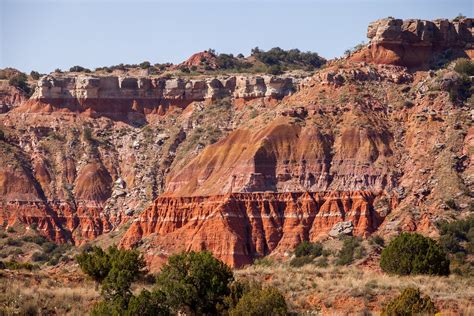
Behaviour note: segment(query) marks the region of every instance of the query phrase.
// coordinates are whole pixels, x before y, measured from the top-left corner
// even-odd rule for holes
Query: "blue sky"
[[[36,70],[46,73],[58,68],[67,69],[75,64],[91,68],[122,63],[138,63],[147,60],[153,63],[180,62],[195,52],[213,48],[220,52],[248,54],[254,46],[266,49],[277,46],[287,49],[296,48],[318,52],[323,57],[330,58],[342,55],[345,50],[365,40],[368,23],[379,18],[387,17],[432,19],[437,18],[453,18],[459,13],[473,17],[473,0],[345,0],[314,0],[215,1],[176,1],[46,0],[0,0],[0,67],[14,67],[24,71]]]

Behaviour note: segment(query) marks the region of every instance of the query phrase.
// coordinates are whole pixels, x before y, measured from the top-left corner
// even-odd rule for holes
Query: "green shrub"
[[[42,236],[25,236],[21,239],[25,242],[31,242],[40,245],[40,246],[47,242],[46,238],[45,238]]]
[[[34,270],[39,269],[39,266],[35,264],[32,264],[28,262],[24,263],[13,261],[5,261],[3,262],[6,268],[6,269],[15,270],[19,270],[23,269],[28,270]]]
[[[362,249],[358,249],[361,248],[360,240],[358,238],[352,237],[344,237],[343,241],[343,245],[340,251],[338,252],[337,257],[336,264],[339,265],[347,265],[351,264],[354,260],[354,254],[355,254],[357,250],[359,255],[358,260],[362,257],[363,253]]]
[[[145,69],[147,69],[151,67],[151,66],[150,62],[146,61],[143,62],[139,64],[140,68]]]
[[[23,242],[21,240],[12,238],[10,238],[12,237],[8,238],[6,244],[9,246],[13,246],[18,247],[22,246]]]
[[[164,294],[158,291],[150,292],[146,290],[142,290],[138,296],[131,298],[126,311],[124,314],[127,316],[133,316],[137,315],[144,316],[151,316],[158,315],[162,316],[171,314],[168,308],[165,304],[165,299]]]
[[[235,307],[229,310],[229,315],[234,316],[257,316],[264,315],[262,316],[286,315],[288,311],[286,302],[284,297],[276,288],[272,287],[261,288],[255,287],[242,296]]]
[[[309,264],[313,262],[313,257],[311,256],[300,256],[302,257],[297,257],[293,258],[290,262],[290,266],[295,267],[301,267],[307,264]]]
[[[91,316],[118,316],[122,315],[123,310],[124,310],[121,305],[117,302],[100,301],[94,305],[90,313]]]
[[[84,251],[80,254],[76,256],[76,260],[80,267],[83,272],[91,277],[95,282],[101,283],[107,276],[111,268],[110,258],[109,254],[105,252],[99,247],[92,247],[92,249],[88,251]]]
[[[254,261],[254,265],[260,266],[264,266],[268,267],[273,265],[274,264],[273,260],[267,257],[262,257],[264,258],[259,258]]]
[[[114,300],[121,299],[127,302],[131,295],[130,289],[132,282],[136,280],[143,271],[145,263],[138,251],[134,250],[129,250],[119,249],[114,246],[108,248],[107,253],[98,247],[93,247],[92,251],[79,254],[76,259],[82,271],[101,284],[101,292],[107,300]]]
[[[37,80],[39,79],[41,75],[40,74],[40,73],[36,71],[32,71],[31,70],[30,75],[32,78],[32,79]]]
[[[183,310],[189,310],[193,313],[199,314],[216,312],[218,304],[222,304],[225,296],[230,293],[228,286],[233,280],[233,274],[231,269],[223,262],[213,257],[210,252],[190,252],[176,255],[169,257],[168,262],[162,269],[157,278],[157,282],[158,288],[162,291],[166,298],[166,303],[177,312]]]
[[[45,253],[52,253],[57,247],[57,245],[55,243],[51,242],[48,241],[48,242],[43,243],[42,248]]]
[[[474,76],[474,62],[469,59],[465,58],[461,58],[456,61],[454,68],[455,71],[461,74],[469,76]]]
[[[273,48],[267,51],[262,50],[257,47],[251,50],[251,55],[255,57],[256,59],[269,66],[276,65],[287,65],[292,66],[296,65],[301,67],[318,68],[322,66],[326,62],[324,58],[320,57],[317,53],[309,52],[302,52],[297,49],[284,50],[278,47]]]
[[[9,84],[18,88],[25,92],[28,95],[30,95],[31,91],[31,89],[28,84],[27,82],[27,78],[26,74],[22,73],[18,73],[10,78],[9,80]]]
[[[381,236],[377,235],[373,235],[369,241],[371,244],[375,244],[381,247],[384,247],[385,243],[384,239]]]
[[[279,65],[273,65],[268,68],[268,73],[274,75],[279,75],[284,73],[282,67]]]
[[[80,66],[77,65],[72,67],[68,70],[71,72],[81,72],[90,73],[91,71],[91,70],[81,66]]]
[[[48,260],[49,259],[47,255],[43,253],[39,252],[33,252],[31,260],[34,262],[43,262]]]
[[[295,255],[296,257],[309,256],[316,257],[321,256],[323,251],[323,247],[321,243],[313,243],[306,241],[302,241],[295,249]]]
[[[389,245],[382,251],[380,263],[382,270],[388,273],[401,275],[418,274],[449,275],[449,260],[446,254],[440,246],[433,239],[417,234],[403,233],[391,241]]]
[[[406,288],[400,295],[388,303],[386,307],[382,311],[381,315],[389,316],[404,315],[434,315],[437,311],[434,305],[429,296],[421,297],[419,289],[410,288]]]
[[[8,227],[7,230],[8,233],[15,233],[16,232],[14,228],[12,227]]]

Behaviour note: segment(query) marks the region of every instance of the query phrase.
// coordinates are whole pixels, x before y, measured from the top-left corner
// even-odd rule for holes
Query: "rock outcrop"
[[[85,75],[56,77],[52,75],[42,77],[38,82],[36,90],[29,102],[25,103],[19,111],[24,112],[49,112],[54,111],[89,112],[96,113],[111,117],[127,115],[133,113],[142,115],[155,114],[164,115],[170,107],[184,108],[193,102],[204,101],[209,101],[226,98],[230,98],[247,100],[259,98],[265,98],[278,100],[295,92],[298,88],[299,78],[268,76],[237,76],[215,77],[200,79],[179,79],[116,77],[102,77]]]
[[[404,20],[391,18],[386,18],[371,23],[368,28],[367,36],[370,41],[368,46],[352,56],[352,60],[359,61],[366,61],[376,63],[389,64],[420,68],[430,66],[430,64],[436,63],[436,58],[452,59],[458,57],[474,57],[473,18],[462,18],[454,20],[440,19],[432,21],[413,19]]]
[[[152,261],[168,256],[173,251],[208,250],[231,266],[239,267],[243,265],[252,263],[253,259],[273,253],[283,253],[299,244],[303,240],[316,240],[327,233],[335,223],[346,221],[354,222],[354,235],[365,236],[374,231],[382,221],[382,217],[373,207],[376,197],[370,192],[360,191],[356,192],[341,192],[319,193],[306,192],[290,193],[236,193],[206,197],[160,197],[134,221],[122,240],[121,245],[125,247],[140,245],[148,249],[147,254]]]

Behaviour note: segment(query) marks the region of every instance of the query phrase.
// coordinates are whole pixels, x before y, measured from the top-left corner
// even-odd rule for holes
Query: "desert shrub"
[[[149,61],[145,61],[139,64],[140,68],[145,69],[147,69],[151,67],[151,65]]]
[[[284,297],[276,288],[272,287],[261,288],[257,287],[252,287],[248,292],[244,293],[234,308],[229,309],[229,315],[234,316],[255,316],[266,315],[270,316],[277,315],[287,315],[287,305]]]
[[[463,220],[458,220],[450,222],[446,221],[441,221],[437,222],[437,226],[439,230],[441,235],[452,235],[459,240],[466,241],[473,237],[474,234],[472,230],[474,227],[474,215],[471,216]]]
[[[18,73],[10,78],[9,80],[9,84],[18,88],[25,92],[28,96],[30,95],[32,91],[30,87],[27,82],[27,78],[26,74],[22,73]]]
[[[300,257],[296,257],[291,260],[289,264],[293,267],[301,267],[305,265],[313,262],[313,256],[302,256]]]
[[[235,280],[228,285],[229,290],[229,294],[224,297],[223,302],[218,304],[217,309],[219,314],[224,314],[230,309],[235,308],[241,298],[245,293],[249,292],[251,288],[255,286],[260,286],[256,283],[251,283],[247,281]]]
[[[39,245],[43,245],[46,241],[47,242],[46,238],[45,238],[42,236],[24,236],[22,239],[22,241],[27,242],[31,242]]]
[[[120,304],[116,302],[112,302],[100,301],[94,305],[90,313],[91,316],[117,316],[122,315],[123,310],[124,310]]]
[[[381,315],[391,316],[400,315],[433,315],[437,312],[436,308],[431,300],[429,296],[422,297],[419,289],[411,288],[406,288],[400,295],[388,303],[383,310]]]
[[[57,245],[53,242],[48,242],[50,241],[43,243],[42,248],[45,253],[52,253],[57,247]]]
[[[382,251],[380,263],[382,270],[389,273],[402,275],[417,274],[424,274],[445,275],[449,275],[449,260],[443,249],[432,239],[418,234],[402,233],[390,242],[390,244]]]
[[[451,234],[446,234],[448,235],[442,235],[440,238],[439,242],[441,246],[446,252],[451,253],[456,253],[464,250],[459,241],[455,236]]]
[[[17,248],[13,249],[9,251],[9,255],[20,255],[24,254],[24,251],[20,248]]]
[[[450,208],[454,210],[457,210],[458,208],[457,204],[456,204],[455,200],[451,199],[449,199],[445,201],[446,205]]]
[[[361,246],[356,247],[354,251],[354,258],[356,259],[360,259],[364,258],[367,254],[366,250],[364,246],[360,245]]]
[[[352,237],[344,237],[343,241],[343,245],[340,251],[338,252],[337,257],[336,264],[341,265],[347,265],[351,264],[354,260],[354,254],[358,251],[363,251],[361,250],[357,250],[362,247],[358,238]],[[361,256],[357,258],[360,260]]]
[[[318,68],[325,63],[325,59],[321,57],[316,53],[310,52],[302,52],[297,49],[284,50],[278,47],[273,48],[267,51],[262,50],[257,47],[251,50],[251,55],[255,57],[256,59],[269,66],[276,65],[284,65],[306,67],[314,68]]]
[[[111,246],[105,251],[98,247],[94,247],[89,251],[85,251],[75,257],[82,271],[101,284],[101,293],[105,302],[99,302],[94,308],[93,315],[116,315],[115,310],[127,310],[130,300],[133,296],[130,288],[132,284],[144,271],[145,263],[140,253],[136,250],[131,250],[119,249],[115,246]],[[110,307],[108,313],[105,305]],[[145,300],[142,296],[141,300]]]
[[[41,75],[40,74],[40,73],[36,71],[32,71],[31,70],[30,75],[32,78],[32,79],[37,80],[39,79]]]
[[[145,266],[144,260],[137,250],[129,250],[119,249],[115,247],[110,247],[108,250],[110,269],[106,277],[102,282],[102,293],[106,299],[123,299],[127,301],[131,296],[131,292],[130,288],[133,282],[142,274],[142,270]]]
[[[178,69],[183,73],[190,73],[190,69],[188,67],[182,66]],[[210,68],[211,70],[213,69],[211,68]]]
[[[91,70],[81,66],[77,65],[72,67],[68,70],[71,72],[81,72],[90,73],[91,71]]]
[[[323,249],[323,245],[320,243],[313,243],[306,241],[302,241],[295,249],[295,256],[297,257],[308,256],[317,257],[322,255]]]
[[[76,256],[76,260],[78,263],[82,271],[92,278],[95,281],[100,283],[106,278],[111,268],[110,259],[109,254],[104,251],[99,247],[93,247],[89,251],[84,251],[80,254]]]
[[[216,58],[216,63],[218,68],[221,69],[236,69],[237,71],[250,68],[252,67],[252,64],[248,62],[240,60],[239,59],[234,57],[233,54],[219,54]]]
[[[454,102],[460,101],[462,102],[470,98],[474,91],[470,78],[466,75],[462,75],[458,83],[452,85],[448,90],[449,96],[451,101]]]
[[[281,66],[279,65],[273,65],[268,68],[268,73],[274,75],[278,75],[283,74],[283,70]]]
[[[385,243],[384,239],[381,236],[377,235],[373,235],[369,240],[370,243],[373,244],[380,246],[380,247],[384,247]]]
[[[450,268],[454,273],[467,276],[472,275],[472,267],[470,262],[465,262],[466,254],[474,254],[474,215],[462,220],[456,220],[451,222],[443,221],[436,223],[440,233],[439,245],[450,255]]]
[[[108,248],[107,253],[98,247],[93,247],[92,252],[84,252],[75,257],[82,271],[101,284],[101,292],[107,300],[123,299],[128,302],[128,300],[131,296],[130,286],[140,276],[145,265],[145,262],[137,250],[131,250],[119,249],[114,246]]]
[[[213,257],[210,252],[190,252],[175,255],[168,258],[168,262],[162,269],[160,273],[157,277],[157,283],[158,287],[165,295],[167,304],[176,311],[189,310],[193,313],[201,314],[206,313],[215,313],[217,305],[223,303],[224,298],[229,292],[228,286],[233,280],[233,274],[231,269],[223,262]]]
[[[465,75],[470,76],[474,76],[474,62],[469,59],[465,58],[460,58],[462,59],[458,59],[455,63],[454,70],[459,73]]]
[[[328,261],[327,257],[323,257],[316,260],[315,265],[319,267],[327,267],[328,265]]]
[[[126,311],[124,314],[127,316],[133,316],[137,315],[144,316],[150,316],[159,315],[161,316],[170,314],[170,311],[164,303],[165,299],[164,294],[158,291],[150,292],[146,290],[142,290],[139,295],[131,298]]]
[[[3,262],[6,268],[6,269],[15,270],[19,270],[23,269],[28,270],[34,270],[39,269],[39,266],[36,264],[32,264],[28,262],[22,263],[23,262],[9,261],[5,261]]]
[[[274,264],[273,260],[267,257],[262,257],[264,258],[259,258],[254,261],[254,265],[260,266],[264,266],[268,267],[273,265]]]
[[[12,227],[8,227],[7,230],[8,233],[15,233],[16,232],[14,228]]]
[[[0,234],[0,238],[3,239],[8,237],[8,235],[6,233],[2,232]]]
[[[19,239],[15,239],[10,237],[9,239],[8,237],[6,244],[9,246],[19,247],[23,245],[23,242]]]
[[[32,255],[31,260],[34,262],[43,262],[48,260],[49,258],[45,253],[39,252],[34,252]]]

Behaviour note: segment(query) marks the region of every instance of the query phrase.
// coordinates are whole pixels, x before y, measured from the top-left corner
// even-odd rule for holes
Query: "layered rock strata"
[[[319,193],[309,192],[287,193],[236,193],[206,197],[160,197],[134,221],[122,240],[121,246],[128,247],[144,244],[150,251],[146,254],[159,258],[178,251],[208,250],[231,266],[239,267],[246,264],[252,263],[254,259],[272,253],[283,253],[293,248],[303,240],[315,240],[324,235],[336,224],[343,221],[351,221],[354,227],[353,234],[359,236],[365,236],[375,230],[384,218],[373,207],[376,197],[373,193],[365,191],[356,192],[337,192]]]
[[[78,112],[91,111],[111,115],[117,115],[130,113],[149,114],[164,114],[171,105],[183,108],[193,102],[229,98],[241,99],[245,100],[259,98],[280,99],[295,92],[298,88],[299,79],[290,77],[260,76],[230,76],[217,78],[191,79],[138,78],[126,77],[101,77],[81,75],[56,77],[49,74],[39,80],[35,91],[29,103],[21,110],[29,112],[63,110]]]

